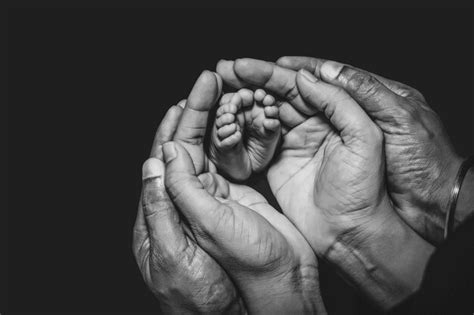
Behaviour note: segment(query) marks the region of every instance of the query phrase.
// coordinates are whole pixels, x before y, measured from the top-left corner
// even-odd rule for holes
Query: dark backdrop
[[[465,156],[473,151],[473,53],[472,10],[393,10],[389,11],[339,10],[222,10],[92,9],[10,9],[8,30],[9,183],[8,310],[13,311],[156,311],[157,303],[144,285],[131,251],[132,228],[135,218],[140,187],[141,163],[146,159],[156,128],[167,108],[188,95],[194,81],[203,69],[213,69],[220,58],[252,57],[273,60],[282,55],[300,55],[317,56],[346,62],[418,88],[441,116],[458,151]],[[334,313],[367,313],[371,308],[339,279],[327,265],[321,267],[322,287],[328,309]],[[268,194],[265,183],[261,181],[257,184]]]

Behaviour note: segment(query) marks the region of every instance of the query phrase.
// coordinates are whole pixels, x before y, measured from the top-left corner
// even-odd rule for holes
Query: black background
[[[8,16],[8,104],[9,108],[8,175],[9,196],[8,215],[8,311],[92,311],[133,312],[157,310],[157,303],[144,285],[131,251],[132,228],[135,218],[140,187],[141,165],[149,152],[155,130],[167,108],[186,97],[199,73],[205,69],[213,70],[219,58],[251,57],[272,60],[284,55],[316,56],[346,62],[415,87],[425,95],[429,103],[440,114],[459,154],[473,154],[473,15],[471,10],[329,10],[315,9],[293,10],[243,9],[219,10],[109,9],[10,9]],[[322,265],[321,270],[322,287],[327,307],[333,313],[367,313],[371,308],[337,277],[329,267]]]

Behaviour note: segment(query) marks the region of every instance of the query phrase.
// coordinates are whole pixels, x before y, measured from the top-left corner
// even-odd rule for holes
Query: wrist
[[[425,224],[425,232],[421,234],[426,236],[428,240],[435,244],[441,243],[444,239],[444,233],[447,213],[450,206],[451,196],[458,172],[464,159],[454,153],[451,157],[443,159],[446,161],[445,165],[439,166],[438,174],[439,172],[438,180],[427,186],[431,188],[431,191],[427,192],[419,205],[418,211],[425,214],[424,216]]]
[[[202,303],[202,305],[189,305],[182,302],[170,303],[160,300],[160,311],[164,314],[210,314],[208,313],[217,314],[243,314],[241,315],[248,314],[244,304],[240,297],[236,297],[233,301],[220,305],[207,305],[206,303]]]
[[[206,314],[210,313],[215,314],[247,314],[246,307],[240,295],[234,290],[224,292],[222,287],[218,284],[214,284],[207,289],[200,291],[203,287],[199,285],[194,286],[194,283],[183,283],[182,286],[175,282],[171,287],[168,281],[165,288],[149,284],[148,286],[158,301],[159,307],[163,314]]]
[[[457,175],[463,161],[461,157],[457,155],[453,155],[450,159],[446,158],[446,165],[438,172],[440,173],[438,182],[434,186],[435,188],[432,193],[427,195],[432,198],[431,206],[434,204],[439,212],[444,215],[447,211],[450,204],[450,200],[452,189],[455,183]],[[430,199],[426,202],[430,203]]]
[[[318,270],[316,265],[312,266],[299,266],[296,268],[292,268],[282,273],[278,276],[263,280],[261,279],[249,282],[245,287],[244,292],[247,307],[249,313],[256,314],[283,313],[310,314],[326,314],[319,287],[319,283]]]
[[[434,248],[422,239],[401,220],[392,208],[387,198],[376,210],[371,220],[345,233],[340,234],[324,254],[324,258],[338,270],[347,281],[364,293],[367,297],[381,308],[387,310],[398,304],[417,290],[421,283],[424,270]]]

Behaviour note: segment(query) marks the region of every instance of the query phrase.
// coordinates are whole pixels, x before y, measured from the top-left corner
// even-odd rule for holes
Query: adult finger
[[[310,72],[314,75],[319,78],[320,77],[319,73],[320,67],[325,60],[323,59],[310,57],[298,56],[285,56],[279,58],[276,62],[276,64],[282,67],[290,69],[297,71],[304,69]]]
[[[164,165],[162,161],[156,158],[149,158],[143,165],[143,184],[141,200],[141,205],[150,240],[151,249],[157,251],[160,256],[171,257],[176,256],[177,253],[183,251],[186,247],[187,242],[182,228],[180,222],[179,214],[168,196],[164,183]]]
[[[309,117],[309,115],[306,115],[297,110],[289,103],[285,101],[278,103],[279,109],[279,118],[281,122],[283,127],[293,128],[307,120]],[[285,133],[284,128],[282,131],[284,135]]]
[[[183,107],[179,104],[184,104],[185,99],[176,105],[170,107],[161,122],[156,132],[151,151],[150,157],[155,157],[161,159],[162,152],[161,149],[161,145],[166,142],[171,141],[173,137],[179,122],[181,116],[183,111]]]
[[[231,82],[236,75],[241,82],[245,82],[246,86],[250,86],[264,89],[286,100],[290,103],[299,111],[307,115],[314,115],[314,108],[306,104],[302,99],[295,84],[296,72],[292,70],[281,67],[273,63],[255,59],[246,58],[233,61],[220,61],[229,65],[219,67],[218,72],[226,83]],[[233,72],[229,70],[230,64],[228,63],[232,63]]]
[[[367,144],[374,143],[374,137],[380,131],[357,103],[342,89],[319,80],[306,70],[299,70],[296,81],[301,94],[307,103],[322,111],[339,133],[343,141],[346,145],[350,145],[356,141],[358,146],[361,141]]]
[[[412,108],[403,98],[389,89],[373,76],[369,73],[364,71],[358,70],[350,66],[331,61],[328,61],[321,65],[320,74],[322,79],[327,82],[333,84],[342,88],[356,100],[373,119],[380,123],[390,123],[398,120],[406,116]]]
[[[238,78],[234,71],[233,67],[234,65],[234,61],[230,60],[221,60],[217,63],[216,67],[216,71],[222,78],[225,83],[234,88],[238,89],[243,88],[248,86],[250,85],[239,78]]]
[[[320,74],[321,67],[327,60],[319,58],[308,57],[298,56],[284,56],[277,60],[276,64],[283,67],[297,71],[301,69],[305,69],[312,73],[317,77],[321,78],[321,72]],[[365,72],[369,74],[374,77],[389,89],[393,92],[400,96],[405,97],[411,96],[420,100],[424,100],[423,96],[420,92],[413,88],[407,85],[397,81],[385,78],[379,75],[351,66],[353,68],[359,71]]]
[[[221,85],[222,85],[220,77],[214,73],[209,71],[203,71],[199,77],[190,93],[185,106],[175,134],[174,139],[183,143],[196,144],[201,144],[203,140],[206,130],[209,112],[216,102],[220,95]]]
[[[199,77],[190,93],[185,106],[176,130],[173,140],[179,142],[184,146],[191,156],[196,169],[200,172],[204,169],[204,156],[203,143],[208,123],[209,112],[218,100],[222,86],[222,80],[217,74],[209,71],[203,71]]]
[[[191,227],[197,227],[201,230],[210,231],[217,217],[216,215],[221,209],[221,203],[211,196],[198,178],[191,158],[185,148],[176,142],[168,142],[163,145],[163,154],[166,165],[165,172],[165,184],[168,191],[173,202],[180,210],[190,223]]]

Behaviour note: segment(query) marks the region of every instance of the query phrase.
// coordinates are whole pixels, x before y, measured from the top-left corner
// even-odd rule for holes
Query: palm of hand
[[[283,215],[273,208],[261,194],[247,186],[230,183],[218,174],[204,173],[199,176],[200,181],[208,192],[222,204],[219,214],[211,234],[219,236],[210,240],[210,244],[203,244],[210,254],[217,259],[234,281],[246,302],[254,301],[258,304],[263,302],[266,298],[264,293],[259,289],[262,285],[275,286],[275,283],[286,283],[294,281],[294,276],[298,277],[298,282],[305,294],[316,295],[318,291],[318,280],[317,260],[310,246],[292,223]],[[248,309],[252,310],[256,305],[247,305]],[[289,294],[285,291],[278,294]]]
[[[316,259],[303,237],[287,218],[272,207],[262,195],[248,186],[230,183],[218,174],[207,173],[200,176],[201,181],[211,195],[223,204],[225,208],[217,226],[216,234],[222,238],[214,241],[223,243],[223,247],[235,259],[229,262],[234,270],[246,266],[245,270],[261,270],[269,269],[273,266],[278,266],[289,270],[297,264],[310,265],[316,265]]]
[[[381,194],[372,187],[381,187],[383,164],[379,155],[357,149],[353,149],[342,141],[340,136],[321,114],[316,114],[292,129],[284,135],[281,150],[268,172],[268,178],[270,186],[283,211],[298,228],[317,252],[325,249],[333,241],[322,235],[329,230],[342,232],[356,226],[371,215],[371,205],[378,203]]]

